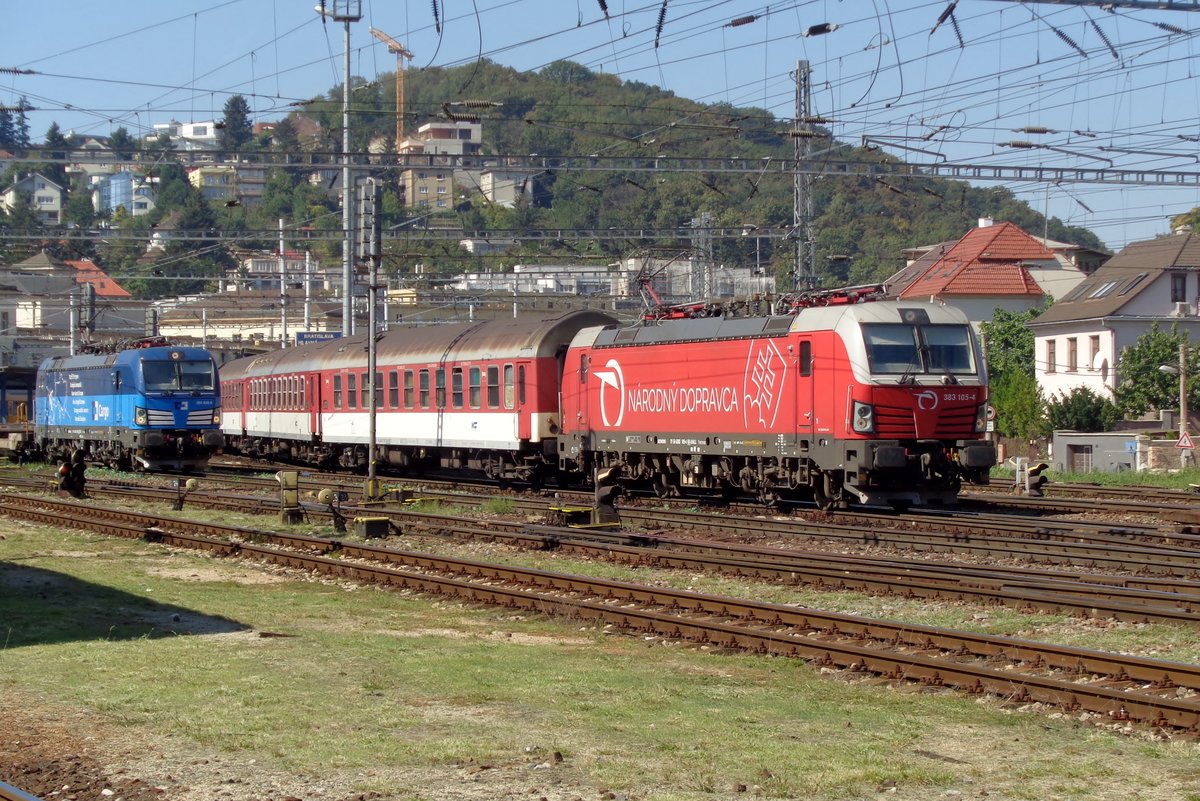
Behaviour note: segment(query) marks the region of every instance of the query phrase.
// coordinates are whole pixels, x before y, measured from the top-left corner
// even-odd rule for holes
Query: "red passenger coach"
[[[584,311],[543,319],[519,319],[392,329],[379,335],[376,346],[375,417],[377,462],[380,466],[477,470],[500,481],[523,480],[538,484],[557,469],[556,446],[561,423],[558,401],[559,380],[568,344],[581,328],[615,322],[606,314]],[[365,336],[353,336],[231,361],[221,367],[222,390],[229,393],[222,426],[229,451],[316,466],[364,469],[369,463],[371,385]]]
[[[593,328],[580,333],[573,344],[563,374],[563,433],[559,444],[560,469],[579,472],[604,471],[625,483],[649,485],[664,497],[698,490],[724,494],[754,493],[766,503],[782,498],[813,498],[823,507],[853,503],[904,505],[954,501],[963,478],[981,481],[995,461],[994,446],[981,440],[986,418],[986,375],[975,336],[962,313],[950,307],[881,302],[805,308],[790,316],[682,319],[624,328]]]

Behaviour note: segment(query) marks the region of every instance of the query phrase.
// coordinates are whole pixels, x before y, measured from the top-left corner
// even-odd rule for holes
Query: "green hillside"
[[[643,83],[626,81],[567,61],[555,62],[537,73],[520,72],[485,61],[470,66],[406,71],[406,131],[453,114],[477,114],[483,127],[485,153],[500,154],[720,157],[789,159],[793,156],[792,121],[776,119],[762,109],[700,104]],[[478,191],[469,190],[456,215],[466,229],[675,228],[707,212],[716,227],[789,227],[793,221],[792,178],[774,172],[761,176],[710,174],[585,172],[537,175],[532,208],[509,210],[490,207]],[[869,282],[887,276],[903,265],[902,249],[959,238],[983,216],[1013,222],[1038,235],[1043,231],[1043,217],[1005,189],[973,188],[961,182],[912,178],[820,177],[814,187],[816,265],[823,271],[822,284]],[[386,74],[376,82],[353,89],[352,148],[364,149],[372,138],[394,139],[395,74]],[[876,161],[888,156],[823,137],[814,141],[812,151],[830,159]],[[781,278],[790,274],[795,254],[795,242],[763,242],[759,255]],[[307,109],[328,128],[341,129],[341,86]],[[1103,250],[1102,242],[1090,231],[1051,220],[1049,237]],[[576,242],[558,246],[564,254],[619,256],[634,243]],[[713,244],[719,262],[755,259],[753,236]]]

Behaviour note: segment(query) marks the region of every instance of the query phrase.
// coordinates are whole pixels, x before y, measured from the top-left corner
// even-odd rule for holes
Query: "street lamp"
[[[343,240],[343,336],[351,336],[354,332],[353,299],[354,274],[352,256],[353,225],[350,181],[350,125],[349,114],[350,92],[350,23],[361,19],[361,0],[331,0],[331,10],[323,0],[313,9],[320,15],[344,23],[344,77],[342,111],[342,170]]]
[[[1180,412],[1179,427],[1179,435],[1180,465],[1181,469],[1188,467],[1191,461],[1191,448],[1182,447],[1187,436],[1187,420],[1188,416],[1187,389],[1186,344],[1180,342],[1178,366],[1168,365],[1162,365],[1157,369],[1164,374],[1177,375],[1179,379],[1179,408]]]

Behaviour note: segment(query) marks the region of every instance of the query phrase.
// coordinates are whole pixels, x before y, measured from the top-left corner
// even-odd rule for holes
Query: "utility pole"
[[[796,265],[793,274],[793,289],[797,291],[815,288],[817,281],[815,266],[815,242],[812,229],[813,213],[812,173],[800,169],[801,165],[808,166],[811,154],[811,139],[814,134],[811,124],[811,73],[809,61],[799,60],[796,67],[796,124],[792,134],[794,141],[794,156],[797,167],[794,177],[794,222],[797,240]]]
[[[377,306],[378,272],[382,256],[381,241],[382,187],[376,179],[370,177],[360,186],[360,202],[359,259],[369,265],[368,304],[368,329],[367,340],[369,393],[368,416],[369,423],[368,442],[368,480],[365,495],[367,500],[374,500],[380,496],[377,479],[377,463],[376,452],[378,395],[381,390],[377,368],[376,340],[377,336]]]
[[[305,253],[304,278],[304,292],[303,323],[305,331],[311,331],[311,292],[312,286],[311,263],[311,251],[306,248]]]
[[[1179,425],[1181,446],[1187,436],[1188,420],[1187,377],[1187,344],[1182,341],[1179,346],[1179,389],[1180,421]],[[1193,449],[1180,447],[1180,469],[1185,469],[1190,465]]]
[[[281,349],[288,346],[287,294],[286,265],[286,259],[284,235],[284,219],[280,217],[278,221],[279,233],[279,256],[278,263],[279,271],[281,328],[280,345]]]
[[[691,285],[692,301],[708,302],[715,294],[715,270],[711,229],[713,220],[711,212],[702,212],[699,217],[691,219],[690,224],[693,229],[691,236],[692,257],[691,268]]]
[[[349,113],[351,72],[350,61],[350,23],[361,19],[361,0],[324,0],[314,8],[317,13],[344,23],[344,75],[342,113],[342,190],[341,194],[343,210],[343,337],[354,334],[353,294],[354,280],[352,240],[354,236],[350,160],[350,117]],[[332,13],[325,7],[328,2],[332,7]]]

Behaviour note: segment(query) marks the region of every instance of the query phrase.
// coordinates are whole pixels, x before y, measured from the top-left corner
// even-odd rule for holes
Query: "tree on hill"
[[[65,190],[68,186],[65,160],[70,144],[55,121],[47,130],[41,156],[48,161],[37,166],[36,170]]]
[[[12,112],[5,106],[0,109],[0,147],[10,148],[16,146],[15,137],[15,125]]]
[[[253,131],[250,119],[250,109],[245,97],[241,95],[233,95],[224,103],[224,115],[218,133],[218,144],[221,149],[235,152],[241,149],[253,139]]]
[[[132,137],[127,129],[122,126],[113,131],[110,137],[109,145],[121,160],[127,161],[132,159],[134,152],[138,150],[138,143],[136,139]]]

